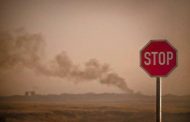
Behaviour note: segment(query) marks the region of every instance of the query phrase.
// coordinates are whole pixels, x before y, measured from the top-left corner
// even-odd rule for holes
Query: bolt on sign
[[[166,77],[177,65],[177,50],[166,40],[152,40],[147,44],[146,44],[142,50],[140,52],[140,66],[152,77],[156,77],[156,122],[162,122],[162,106],[161,108],[162,100],[162,92],[161,77]]]
[[[155,76],[155,77],[159,76],[162,77],[166,76],[176,67],[177,63],[177,50],[166,40],[152,40],[141,50],[140,54],[141,64],[140,64],[143,69],[151,76]]]

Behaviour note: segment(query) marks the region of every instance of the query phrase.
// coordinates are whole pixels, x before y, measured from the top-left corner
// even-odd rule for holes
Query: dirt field
[[[49,102],[47,101],[41,102],[43,101],[23,101],[25,102],[17,101],[0,101],[0,122],[154,122],[155,120],[155,109],[154,111],[155,106],[154,101],[149,100],[149,102],[144,102],[142,103],[137,101],[135,102],[127,102],[129,103],[121,102],[115,102],[107,101],[103,100],[98,102],[84,102],[78,101],[72,102],[66,101],[68,102],[62,101],[57,102],[53,101]],[[166,100],[163,104],[163,122],[190,122],[190,109],[189,103],[182,103],[177,101],[169,104]]]

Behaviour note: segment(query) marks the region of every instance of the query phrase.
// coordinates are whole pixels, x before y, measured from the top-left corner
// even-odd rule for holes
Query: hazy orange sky
[[[170,93],[180,95],[190,94],[190,62],[190,52],[189,48],[190,44],[190,0],[43,0],[29,0],[31,1],[21,0],[14,1],[8,0],[1,0],[0,5],[0,26],[1,30],[15,30],[23,27],[28,33],[40,33],[43,37],[45,41],[45,50],[44,54],[46,58],[43,60],[48,60],[63,51],[67,52],[67,54],[74,63],[78,65],[82,65],[91,58],[95,58],[101,63],[105,63],[109,64],[112,70],[124,78],[129,88],[133,89],[136,92],[140,91],[145,94],[155,94],[155,79],[148,76],[140,67],[139,51],[150,39],[167,39],[178,51],[178,66],[167,78],[163,78],[163,94],[167,94]],[[75,83],[58,77],[50,77],[36,73],[33,71],[26,68],[17,72],[0,72],[0,95],[22,94],[27,90],[34,90],[39,93],[43,94],[56,93],[80,93],[93,92],[100,93],[105,92],[122,93],[123,91],[114,86],[101,84],[95,80],[88,82]]]

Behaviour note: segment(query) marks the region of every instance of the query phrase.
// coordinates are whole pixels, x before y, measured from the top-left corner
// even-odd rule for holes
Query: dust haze
[[[157,39],[166,39],[177,49],[178,55],[177,68],[167,77],[162,77],[162,113],[164,122],[190,122],[190,80],[189,76],[190,68],[190,52],[189,48],[190,42],[190,0],[14,0],[1,0],[0,3],[0,103],[0,122],[95,122],[154,122],[156,118],[155,114],[156,110],[156,101],[155,97],[156,89],[156,79],[149,76],[140,66],[139,52],[150,40]]]
[[[0,25],[1,31],[0,40],[1,38],[0,47],[0,87],[1,85],[0,94],[4,95],[22,94],[28,90],[33,90],[39,93],[46,94],[57,93],[55,94],[68,93],[85,93],[89,92],[102,93],[113,93],[138,92],[150,95],[155,95],[155,78],[151,78],[139,67],[139,52],[150,39],[167,39],[178,51],[178,67],[167,77],[163,78],[163,94],[190,95],[189,78],[190,67],[189,60],[190,31],[189,0],[162,0],[158,1],[146,0],[104,0],[98,1],[76,0],[69,1],[65,0],[62,1],[58,0],[53,1],[49,0],[43,1],[32,0],[27,2],[23,0],[14,1],[6,0],[1,0],[0,5]]]

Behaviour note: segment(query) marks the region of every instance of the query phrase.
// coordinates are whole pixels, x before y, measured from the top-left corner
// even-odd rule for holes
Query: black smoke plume
[[[47,76],[56,77],[67,79],[71,81],[80,82],[87,81],[91,81],[95,80],[100,82],[102,84],[113,85],[117,87],[126,92],[130,93],[134,92],[130,89],[129,89],[124,79],[117,74],[110,70],[110,68],[108,64],[103,64],[99,63],[97,59],[91,59],[85,63],[83,67],[75,65],[69,57],[64,51],[61,53],[57,55],[48,63],[43,63],[42,59],[43,59],[44,48],[45,42],[41,35],[42,34],[30,34],[24,31],[1,31],[0,34],[0,72],[3,72],[7,70],[17,69],[21,70],[24,68],[28,68],[33,70],[36,72]]]

